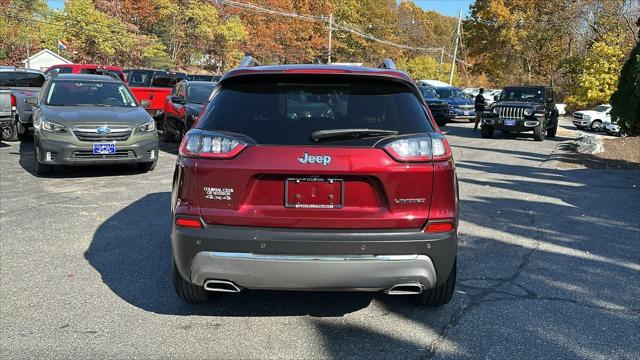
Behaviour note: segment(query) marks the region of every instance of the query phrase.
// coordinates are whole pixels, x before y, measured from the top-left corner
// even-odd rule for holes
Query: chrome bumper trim
[[[400,283],[416,282],[428,289],[434,287],[437,280],[435,268],[430,258],[425,255],[346,255],[334,256],[257,254],[249,253],[217,252],[200,252],[194,258],[191,269],[191,282],[201,286],[208,280],[227,280],[247,289],[302,290],[345,290],[378,291]]]

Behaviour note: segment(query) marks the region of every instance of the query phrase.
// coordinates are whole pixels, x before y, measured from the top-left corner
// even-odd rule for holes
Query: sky
[[[426,10],[432,10],[450,16],[458,16],[459,11],[463,10],[463,16],[469,15],[469,7],[475,0],[413,0],[416,4]],[[48,0],[49,6],[56,9],[60,9],[64,7],[64,0]]]
[[[413,0],[417,5],[426,10],[432,10],[448,16],[453,16],[457,17],[459,15],[459,11],[462,10],[463,16],[468,16],[470,13],[470,6],[475,0]]]

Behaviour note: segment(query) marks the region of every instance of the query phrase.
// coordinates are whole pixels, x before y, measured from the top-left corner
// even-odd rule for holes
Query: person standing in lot
[[[485,99],[483,95],[485,89],[481,88],[478,95],[476,96],[475,101],[475,108],[476,116],[474,128],[474,131],[476,131],[480,122],[482,118],[482,115],[485,109]]]

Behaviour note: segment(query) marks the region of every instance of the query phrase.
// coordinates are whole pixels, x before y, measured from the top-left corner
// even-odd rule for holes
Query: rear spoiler
[[[239,64],[238,67],[247,67],[260,66],[260,64],[254,57],[249,55],[244,57]],[[382,63],[377,67],[381,69],[386,69],[393,70],[397,69],[395,64],[393,60],[390,58],[385,58],[382,62]]]

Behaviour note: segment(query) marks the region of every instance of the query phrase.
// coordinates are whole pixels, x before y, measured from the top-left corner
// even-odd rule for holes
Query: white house
[[[41,51],[22,61],[25,68],[39,70],[43,71],[51,66],[59,64],[70,64],[71,62],[63,57],[47,49]]]

